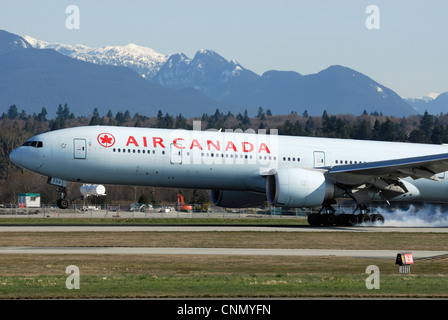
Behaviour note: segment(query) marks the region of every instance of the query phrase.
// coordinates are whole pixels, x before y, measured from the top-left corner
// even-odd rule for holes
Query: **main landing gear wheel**
[[[318,213],[313,213],[309,215],[307,219],[308,223],[312,226],[344,226],[367,225],[382,225],[385,220],[383,215],[375,213],[376,214],[370,214],[370,209],[368,209],[366,205],[358,205],[352,214],[340,213],[342,214],[335,214],[336,210],[332,207],[330,203],[324,203],[322,207]],[[359,215],[354,213],[359,209]]]
[[[382,224],[380,225],[384,224],[385,220],[384,216],[380,214],[373,214],[371,217],[371,221],[375,224]]]
[[[385,220],[383,215],[379,214],[343,214],[336,215],[332,213],[315,213],[308,215],[307,222],[312,226],[344,226],[367,225],[383,225]]]

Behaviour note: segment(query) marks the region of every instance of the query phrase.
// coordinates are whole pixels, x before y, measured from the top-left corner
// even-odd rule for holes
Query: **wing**
[[[414,179],[426,178],[427,179],[438,180],[437,173],[448,171],[448,153],[440,154],[375,162],[336,166],[327,168],[326,176],[351,197],[359,203],[367,203],[371,201],[372,193],[377,194],[386,201],[409,191],[406,185],[400,178],[410,177]]]

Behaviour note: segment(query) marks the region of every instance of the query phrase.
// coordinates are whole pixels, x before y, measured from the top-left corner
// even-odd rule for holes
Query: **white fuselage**
[[[266,186],[265,174],[271,170],[286,167],[298,167],[319,170],[317,168],[446,153],[448,148],[441,145],[433,145],[387,142],[285,136],[266,134],[188,130],[178,130],[100,126],[91,126],[66,129],[40,134],[27,141],[29,145],[20,147],[13,151],[10,157],[13,162],[33,172],[46,176],[70,181],[86,183],[174,187],[265,192]],[[445,173],[440,173],[441,181],[434,181],[425,179],[407,180],[420,190],[419,199],[426,201],[448,201],[448,179],[443,179]]]

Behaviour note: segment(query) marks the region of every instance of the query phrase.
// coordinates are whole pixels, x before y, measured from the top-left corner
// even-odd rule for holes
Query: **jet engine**
[[[212,203],[217,206],[231,208],[241,208],[256,207],[261,206],[265,203],[266,199],[266,195],[258,193],[246,191],[215,190],[211,190],[210,193]]]
[[[325,179],[324,173],[318,171],[308,170],[301,168],[280,168],[271,175],[267,175],[266,188],[267,199],[271,205],[289,207],[305,207],[318,206],[322,205],[324,201],[333,199],[335,191],[334,185]]]

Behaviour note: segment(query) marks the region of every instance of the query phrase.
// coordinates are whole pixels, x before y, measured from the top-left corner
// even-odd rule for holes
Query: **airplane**
[[[36,135],[11,152],[10,158],[13,163],[32,172],[48,177],[48,183],[57,186],[61,195],[57,206],[65,210],[69,205],[67,198],[67,182],[186,188],[209,189],[213,205],[229,208],[259,207],[267,203],[273,206],[295,208],[320,208],[319,212],[308,215],[309,225],[354,225],[360,222],[384,223],[384,217],[380,214],[371,213],[368,206],[375,201],[407,201],[448,202],[448,146],[437,145],[310,137],[285,136],[276,134],[275,128],[267,135],[265,130],[240,132],[229,130],[200,130],[200,124],[194,123],[194,130],[98,126],[77,127],[57,130]],[[333,207],[338,201],[355,201],[356,209],[350,214],[337,212]]]

